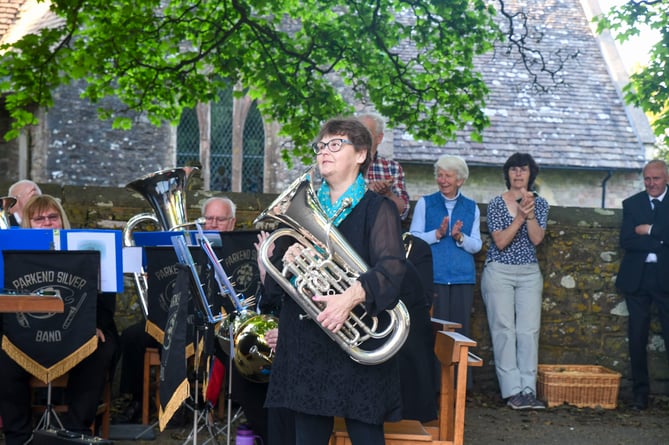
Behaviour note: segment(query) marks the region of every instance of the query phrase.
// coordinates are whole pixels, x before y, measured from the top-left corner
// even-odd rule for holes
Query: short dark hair
[[[328,120],[322,127],[318,135],[318,140],[320,140],[326,135],[338,135],[345,136],[352,144],[356,152],[360,152],[366,149],[366,159],[360,167],[360,173],[365,175],[368,167],[371,162],[371,157],[372,135],[365,125],[356,118],[339,117]]]
[[[529,166],[530,172],[530,177],[528,183],[528,190],[532,190],[536,178],[539,172],[539,167],[530,154],[517,152],[510,156],[505,163],[503,167],[504,176],[507,189],[511,187],[509,175],[509,169],[512,167],[516,167]]]

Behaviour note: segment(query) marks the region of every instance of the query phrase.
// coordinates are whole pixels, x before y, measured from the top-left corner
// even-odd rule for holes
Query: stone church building
[[[444,145],[414,139],[400,128],[387,129],[380,153],[401,162],[405,170],[407,185],[412,200],[436,190],[432,165],[441,154],[456,154],[465,158],[472,170],[462,192],[483,204],[505,189],[501,167],[508,156],[517,151],[531,153],[542,168],[537,183],[539,191],[554,206],[619,208],[623,198],[641,189],[640,171],[651,151],[654,140],[647,120],[641,111],[625,106],[620,91],[628,78],[610,35],[596,35],[589,20],[600,11],[596,0],[551,0],[543,2],[505,1],[510,10],[524,9],[536,32],[544,33],[540,48],[546,55],[558,50],[579,55],[563,67],[564,85],[545,93],[531,91],[527,73],[514,58],[499,50],[478,58],[477,64],[491,91],[485,106],[492,125],[483,132],[483,142],[474,142],[466,132],[459,133],[457,139]],[[185,110],[179,125],[155,127],[139,115],[131,131],[113,130],[110,121],[98,121],[94,106],[78,97],[83,86],[75,84],[56,90],[54,106],[48,110],[38,110],[39,124],[27,130],[16,140],[0,142],[0,166],[8,182],[28,177],[40,183],[121,187],[140,177],[157,170],[199,162],[199,130],[196,110]],[[251,103],[244,125],[241,189],[234,191],[274,193],[284,188],[297,174],[287,169],[280,157],[281,142],[277,136],[276,124],[265,122]],[[232,91],[222,92],[220,102],[211,104],[211,154],[207,183],[212,191],[231,191],[233,107]],[[6,43],[43,26],[52,26],[58,21],[41,2],[34,0],[0,0],[0,42]],[[5,133],[10,123],[0,97],[0,132]]]

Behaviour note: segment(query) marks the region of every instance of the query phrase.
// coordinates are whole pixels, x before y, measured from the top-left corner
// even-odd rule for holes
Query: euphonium
[[[158,224],[164,231],[177,230],[191,224],[187,220],[186,194],[188,182],[191,176],[200,169],[193,167],[180,167],[155,172],[127,184],[126,188],[139,193],[147,200],[153,209],[155,213],[142,213],[131,217],[123,231],[123,240],[124,246],[134,246],[132,235],[134,229],[139,223],[150,222]],[[145,272],[134,273],[134,279],[144,314],[148,317],[148,284]]]
[[[268,273],[322,329],[332,339],[355,361],[367,365],[379,364],[391,358],[403,345],[409,332],[410,319],[407,309],[400,300],[392,310],[387,310],[382,328],[379,318],[365,313],[364,304],[353,309],[342,327],[336,334],[321,325],[316,319],[323,307],[311,299],[313,295],[339,294],[348,288],[368,267],[326,217],[318,201],[310,181],[310,172],[300,177],[263,212],[255,219],[254,224],[269,218],[284,223],[290,227],[275,230],[261,246],[259,256]],[[290,237],[305,247],[303,254],[280,272],[271,262],[267,251],[274,241],[284,236]],[[375,339],[374,345],[381,343],[378,348],[368,348],[365,342]],[[296,278],[295,286],[288,280],[291,275]]]
[[[9,196],[0,197],[0,229],[7,229],[10,227],[9,216],[9,210],[16,202],[16,198]]]

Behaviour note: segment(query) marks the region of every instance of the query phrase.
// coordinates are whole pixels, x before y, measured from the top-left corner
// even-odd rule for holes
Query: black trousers
[[[331,436],[334,425],[334,417],[320,416],[296,412],[295,417],[296,439],[296,445],[327,445]],[[384,445],[385,441],[384,437],[383,424],[376,425],[366,423],[351,419],[345,419],[348,434],[351,440],[352,445]]]
[[[146,322],[143,320],[130,326],[123,330],[120,337],[121,347],[121,370],[119,389],[120,394],[128,394],[132,395],[132,399],[138,402],[142,401],[144,358],[146,348],[151,347],[161,349],[163,346],[145,331]]]
[[[471,284],[464,284],[448,285],[434,284],[435,292],[432,316],[444,320],[460,323],[463,327],[457,331],[470,338],[471,322],[471,316],[474,298],[474,293],[475,285]]]
[[[104,343],[100,341],[96,350],[89,356],[69,371],[68,384],[65,393],[65,400],[68,405],[68,413],[60,417],[64,427],[72,431],[90,434],[89,426],[94,422],[97,409],[103,392],[105,381],[112,366],[118,346],[117,339],[114,335],[107,335]],[[0,350],[0,409],[0,415],[3,421],[3,429],[6,445],[21,445],[30,438],[33,429],[29,381],[30,375],[4,352]]]
[[[628,327],[629,349],[634,396],[647,397],[650,391],[647,351],[652,308],[653,304],[657,309],[663,337],[667,350],[669,360],[669,292],[662,291],[659,286],[659,280],[667,278],[659,276],[661,272],[655,263],[647,263],[644,269],[641,286],[637,292],[625,296],[627,306],[629,314]]]

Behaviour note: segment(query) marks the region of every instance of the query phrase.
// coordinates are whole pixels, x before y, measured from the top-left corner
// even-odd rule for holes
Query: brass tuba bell
[[[186,198],[188,181],[199,169],[195,167],[179,167],[155,172],[127,184],[126,188],[139,193],[147,200],[155,213],[142,213],[131,217],[123,231],[123,246],[134,246],[132,235],[133,231],[137,225],[143,222],[151,222],[160,226],[163,231],[177,230],[192,224],[187,221],[187,213]],[[145,272],[134,273],[134,279],[144,314],[148,317],[148,285]]]

